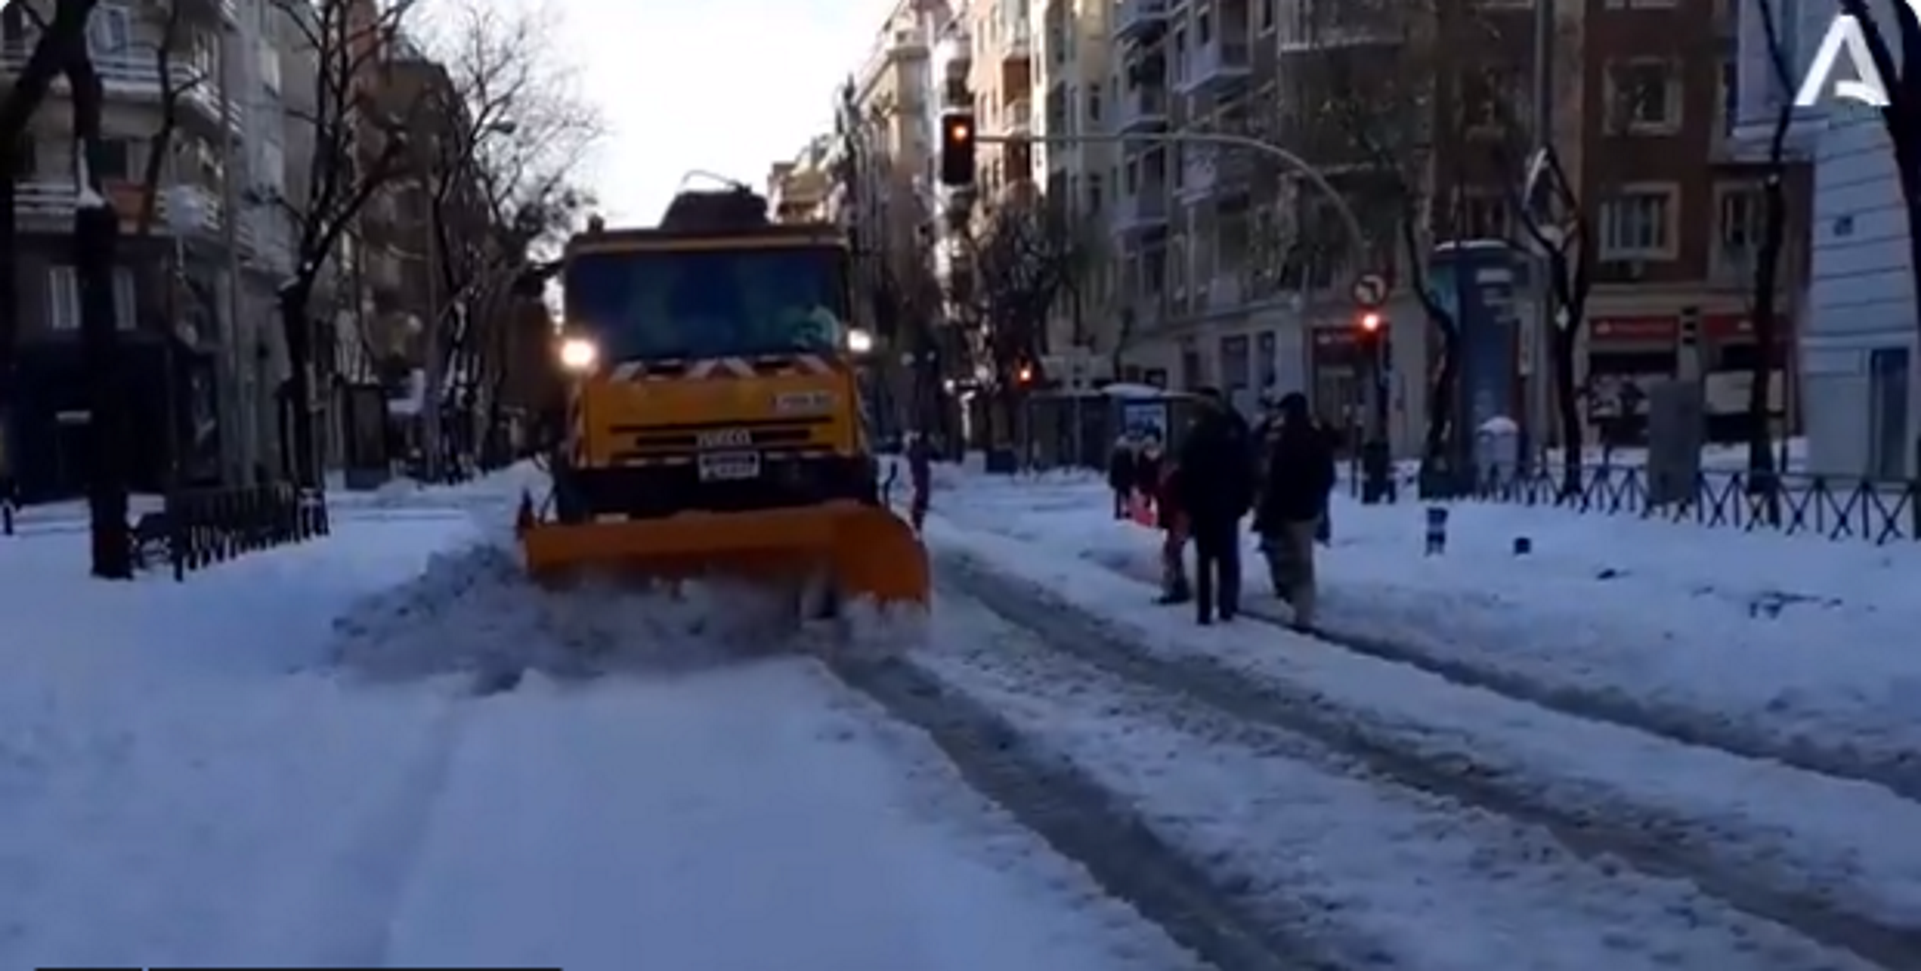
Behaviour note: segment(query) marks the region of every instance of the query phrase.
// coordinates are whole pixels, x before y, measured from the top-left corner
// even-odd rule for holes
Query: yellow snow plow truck
[[[563,290],[564,319],[556,348],[569,383],[565,429],[547,457],[552,486],[544,504],[524,496],[518,527],[527,569],[539,581],[608,570],[649,579],[741,578],[771,584],[824,585],[830,610],[849,599],[925,605],[931,587],[926,553],[914,531],[882,502],[856,368],[872,337],[851,326],[851,256],[845,236],[829,225],[773,225],[764,198],[748,189],[679,193],[656,229],[608,229],[596,221],[568,242],[556,272]]]

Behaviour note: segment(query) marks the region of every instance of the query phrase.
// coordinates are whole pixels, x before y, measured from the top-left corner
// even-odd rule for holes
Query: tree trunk
[[[1780,262],[1786,235],[1786,199],[1776,155],[1773,169],[1764,184],[1764,234],[1757,257],[1751,318],[1756,347],[1746,406],[1748,419],[1747,454],[1750,493],[1765,496],[1763,512],[1768,522],[1778,525],[1781,516],[1770,426],[1769,392],[1773,381],[1778,322],[1776,298]]]
[[[318,488],[320,483],[316,459],[316,436],[311,407],[312,390],[310,386],[312,353],[310,334],[306,322],[307,292],[296,285],[282,291],[277,308],[287,349],[290,373],[286,385],[286,404],[288,439],[284,444],[288,457],[288,466],[296,485],[307,488]]]
[[[1423,454],[1424,461],[1430,464],[1445,462],[1452,471],[1453,463],[1452,430],[1455,419],[1453,403],[1459,378],[1458,338],[1454,323],[1434,321],[1440,338],[1440,364],[1434,380],[1429,404]]]
[[[15,205],[19,157],[17,146],[0,140],[0,493],[4,490],[18,472],[13,465],[11,429],[17,382],[15,378],[16,364],[17,330],[20,307],[16,253],[17,227]]]
[[[73,256],[79,292],[82,340],[88,382],[90,467],[88,497],[92,528],[92,575],[107,579],[130,579],[133,575],[127,523],[129,509],[124,462],[126,451],[122,437],[120,355],[113,282],[119,215],[110,206],[86,206],[76,211]]]
[[[1567,317],[1567,326],[1550,325],[1549,329],[1552,360],[1554,402],[1562,446],[1562,475],[1561,492],[1564,497],[1577,497],[1582,491],[1583,448],[1576,379],[1576,354],[1584,307],[1564,307]]]

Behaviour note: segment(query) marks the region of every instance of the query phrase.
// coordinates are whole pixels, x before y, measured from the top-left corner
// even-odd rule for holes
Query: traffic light
[[[1024,386],[1030,384],[1034,377],[1034,370],[1031,364],[1023,363],[1017,367],[1016,378],[1019,384]]]
[[[971,111],[946,111],[941,115],[940,150],[940,178],[943,185],[952,188],[973,186],[976,174],[976,148],[974,116]]]
[[[1384,330],[1384,320],[1378,312],[1366,311],[1361,314],[1357,321],[1357,326],[1360,336],[1364,339],[1374,339]]]

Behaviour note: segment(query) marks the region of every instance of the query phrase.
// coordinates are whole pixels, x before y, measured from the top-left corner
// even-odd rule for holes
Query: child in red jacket
[[[1158,602],[1164,604],[1186,603],[1191,597],[1184,562],[1184,552],[1189,534],[1189,522],[1178,501],[1180,469],[1170,460],[1166,461],[1154,497],[1159,526],[1164,533],[1161,554],[1162,578],[1162,594]]]

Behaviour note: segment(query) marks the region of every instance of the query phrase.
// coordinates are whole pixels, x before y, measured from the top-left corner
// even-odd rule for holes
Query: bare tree
[[[1591,224],[1557,153],[1549,147],[1534,154],[1520,185],[1517,209],[1520,223],[1539,253],[1553,309],[1551,326],[1543,326],[1548,345],[1555,407],[1562,443],[1562,495],[1577,496],[1582,488],[1582,431],[1576,380],[1579,339],[1593,282],[1593,252]]]
[[[29,56],[0,103],[0,422],[4,422],[11,406],[20,314],[17,254],[16,191],[28,127],[76,49],[84,54],[87,23],[99,0],[58,0],[50,16],[42,16],[25,0],[8,0],[0,11],[11,37],[24,35],[30,23],[38,34]],[[5,466],[6,456],[0,456],[0,491],[10,486],[11,470]]]
[[[147,143],[147,154],[140,180],[143,191],[139,210],[134,221],[133,234],[137,239],[150,235],[161,211],[160,195],[174,146],[174,137],[180,125],[181,101],[212,82],[205,70],[188,60],[183,64],[180,54],[188,47],[191,37],[181,0],[163,0],[147,9],[156,19],[159,34],[152,53],[160,87],[157,124]]]
[[[1526,138],[1512,121],[1526,62],[1515,53],[1526,50],[1528,12],[1515,14],[1464,0],[1357,0],[1347,4],[1316,4],[1311,34],[1323,42],[1316,67],[1301,80],[1303,109],[1283,104],[1274,125],[1280,135],[1305,145],[1310,158],[1328,169],[1369,233],[1373,252],[1355,253],[1322,201],[1306,197],[1297,213],[1284,213],[1282,239],[1269,244],[1289,257],[1279,271],[1279,285],[1317,289],[1341,271],[1374,266],[1393,269],[1401,288],[1416,300],[1439,343],[1439,362],[1430,387],[1423,457],[1430,464],[1453,452],[1460,436],[1455,424],[1460,366],[1459,296],[1437,293],[1428,266],[1435,244],[1451,239],[1480,238],[1509,230],[1487,224],[1467,203],[1490,190],[1497,200],[1522,171]]]
[[[72,243],[89,405],[89,500],[92,575],[105,579],[132,579],[133,559],[128,527],[129,504],[124,429],[126,423],[119,372],[118,333],[113,279],[120,232],[120,218],[102,177],[107,163],[102,129],[105,90],[85,42],[68,47],[61,70],[70,85],[74,142],[75,221]]]
[[[441,57],[449,76],[435,96],[446,102],[434,115],[450,119],[419,152],[420,172],[426,182],[439,291],[448,296],[433,327],[435,359],[428,362],[429,375],[466,375],[452,403],[434,394],[427,403],[428,441],[434,443],[446,425],[471,432],[484,399],[491,429],[499,422],[499,391],[506,378],[505,330],[511,326],[511,291],[534,250],[570,226],[590,201],[574,179],[581,163],[606,131],[598,111],[575,91],[560,50],[551,41],[552,10],[508,12],[494,4],[468,3],[441,17],[445,37]],[[444,404],[453,404],[458,422],[443,422]]]
[[[994,370],[1000,386],[1007,387],[1017,367],[1033,367],[1036,377],[1045,378],[1038,365],[1051,351],[1047,325],[1049,312],[1085,275],[1097,253],[1096,226],[1076,220],[1063,205],[1024,203],[1006,205],[987,215],[983,231],[971,239],[977,309],[985,324],[983,358]]]
[[[312,410],[314,343],[311,309],[315,292],[362,210],[374,194],[404,171],[411,157],[410,134],[418,115],[394,116],[372,95],[383,78],[385,63],[405,41],[400,29],[415,4],[409,0],[379,6],[368,0],[276,0],[313,72],[311,104],[294,115],[307,126],[312,148],[304,198],[284,200],[293,224],[293,273],[279,286],[277,304],[289,370],[285,391],[291,406],[291,441],[286,443],[295,482],[311,488],[319,484],[317,444]]]
[[[1774,105],[1763,167],[1761,233],[1755,256],[1750,312],[1756,348],[1746,408],[1749,428],[1746,456],[1751,479],[1767,497],[1764,512],[1770,522],[1778,524],[1781,513],[1775,473],[1783,470],[1776,468],[1770,440],[1770,399],[1779,335],[1777,299],[1787,241],[1789,214],[1785,183],[1789,168],[1788,141],[1796,110],[1791,99],[1783,98]],[[1782,91],[1794,90],[1792,58],[1774,0],[1747,0],[1757,9],[1771,82]]]

